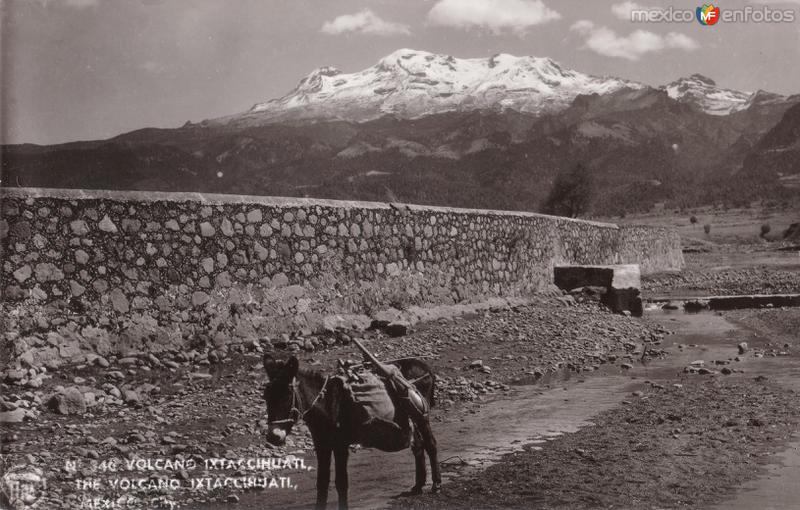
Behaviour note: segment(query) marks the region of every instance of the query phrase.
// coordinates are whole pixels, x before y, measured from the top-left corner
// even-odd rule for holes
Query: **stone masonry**
[[[272,333],[308,326],[319,327],[330,315],[366,313],[390,307],[468,302],[499,296],[525,296],[551,285],[553,265],[639,263],[644,273],[680,268],[683,263],[678,236],[669,230],[645,227],[627,227],[527,213],[471,210],[378,203],[174,193],[23,189],[1,189],[2,215],[0,225],[3,301],[110,318],[145,317],[161,325],[211,329],[246,314],[249,318],[241,336]]]

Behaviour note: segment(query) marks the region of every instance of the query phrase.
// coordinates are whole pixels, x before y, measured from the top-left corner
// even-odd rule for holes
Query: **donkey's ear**
[[[299,361],[296,356],[291,356],[286,363],[287,368],[291,377],[296,376],[299,366]]]
[[[273,356],[269,353],[265,353],[263,357],[263,364],[266,372],[269,373],[275,368],[276,362]]]

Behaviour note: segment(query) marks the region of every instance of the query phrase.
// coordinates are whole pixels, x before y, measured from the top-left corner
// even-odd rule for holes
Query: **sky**
[[[697,9],[699,2],[533,0],[2,0],[2,23],[0,30],[0,105],[2,109],[2,142],[47,144],[107,138],[142,127],[170,127],[245,111],[256,103],[287,94],[308,72],[329,64],[347,73],[364,69],[398,48],[411,48],[462,57],[487,57],[499,53],[549,57],[572,69],[591,74],[616,76],[658,86],[694,73],[706,75],[724,87],[748,91],[762,89],[785,94],[800,93],[800,0],[747,2],[731,0],[717,6],[724,10],[745,8],[794,11],[794,23],[720,23],[704,26],[695,20],[686,23],[632,22],[630,9]]]

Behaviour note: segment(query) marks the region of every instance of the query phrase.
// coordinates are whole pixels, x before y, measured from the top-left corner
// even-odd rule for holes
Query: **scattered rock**
[[[698,312],[709,308],[709,300],[702,300],[696,299],[698,300],[689,300],[684,303],[684,309],[689,312]]]
[[[13,383],[21,380],[26,376],[26,371],[22,370],[9,369],[5,371],[4,376],[6,381]]]
[[[395,321],[388,324],[385,329],[386,333],[391,337],[397,337],[404,336],[409,333],[410,325],[408,322],[402,321]]]
[[[62,393],[58,393],[51,396],[47,403],[47,407],[53,411],[63,415],[83,415],[86,411],[86,404],[83,393],[76,388],[71,387],[65,389]]]
[[[132,389],[123,389],[122,392],[122,398],[125,403],[132,404],[137,404],[141,403],[141,398],[140,394],[136,391]]]
[[[17,423],[22,422],[26,414],[25,410],[21,408],[17,408],[17,409],[9,411],[4,412],[0,412],[0,423]]]

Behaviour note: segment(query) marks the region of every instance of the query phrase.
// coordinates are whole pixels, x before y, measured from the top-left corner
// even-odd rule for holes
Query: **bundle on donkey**
[[[298,359],[293,356],[286,360],[277,360],[267,353],[264,357],[264,365],[268,380],[264,393],[268,416],[268,441],[274,444],[282,444],[294,425],[301,419],[305,421],[312,436],[318,465],[316,506],[323,509],[327,503],[331,456],[335,459],[335,484],[338,495],[339,508],[347,508],[348,496],[348,480],[347,467],[350,445],[356,444],[391,452],[402,450],[410,446],[415,457],[416,475],[412,493],[421,493],[427,477],[425,458],[426,452],[431,465],[432,491],[438,491],[441,484],[441,476],[437,456],[437,445],[430,426],[428,411],[433,402],[435,376],[429,366],[421,360],[413,358],[399,360],[386,364],[380,363],[358,344],[372,360],[371,364],[378,374],[366,371],[358,373],[347,369],[331,375],[300,367]]]

